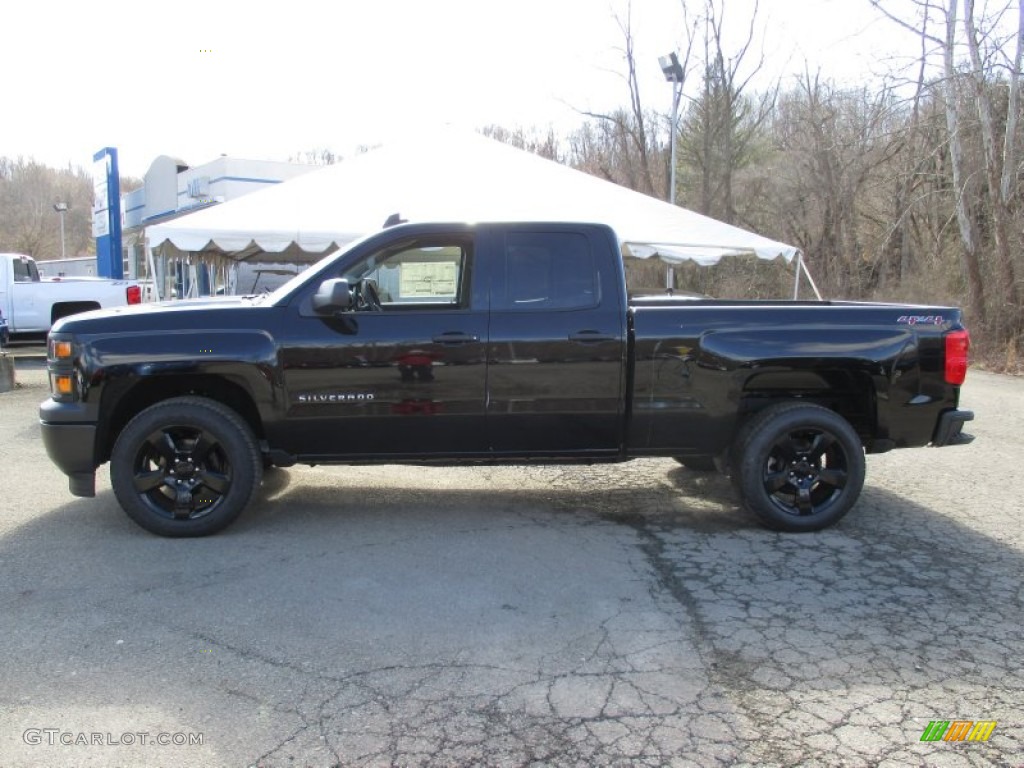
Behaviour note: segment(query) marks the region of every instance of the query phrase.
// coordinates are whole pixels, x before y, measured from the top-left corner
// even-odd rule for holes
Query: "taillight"
[[[962,385],[965,379],[968,365],[968,354],[970,343],[968,330],[956,330],[945,334],[945,382],[954,385]]]
[[[141,303],[141,287],[137,285],[134,285],[127,287],[126,292],[127,304],[137,304]]]

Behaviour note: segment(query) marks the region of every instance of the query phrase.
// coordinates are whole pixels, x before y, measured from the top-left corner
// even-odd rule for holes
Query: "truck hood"
[[[269,306],[261,303],[261,297],[237,296],[210,297],[129,305],[80,313],[61,319],[54,324],[51,333],[78,333],[107,332],[133,329],[158,328],[162,329],[177,328],[201,328],[198,318],[201,314],[208,317]]]

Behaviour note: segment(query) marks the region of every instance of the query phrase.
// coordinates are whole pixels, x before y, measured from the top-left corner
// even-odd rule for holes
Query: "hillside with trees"
[[[95,254],[95,244],[91,232],[91,213],[93,198],[93,182],[88,172],[80,167],[57,169],[51,168],[30,159],[0,157],[0,252],[13,252],[27,254],[38,260],[61,258],[61,214],[53,207],[60,202],[68,206],[64,213],[65,251],[68,257]]]
[[[976,7],[975,0],[870,0],[890,23],[912,31],[919,42],[913,69],[896,71],[885,81],[852,89],[838,87],[823,74],[806,69],[786,89],[779,85],[756,92],[751,86],[766,60],[757,48],[758,19],[727,17],[728,0],[689,1],[681,6],[689,33],[679,46],[688,95],[678,121],[676,201],[687,208],[800,247],[825,297],[963,305],[978,355],[996,367],[1016,371],[1024,358],[1021,245],[1024,232],[1019,88],[1024,37],[1024,0]],[[628,17],[621,19],[627,106],[608,114],[585,114],[582,126],[562,141],[544,132],[491,127],[488,134],[641,192],[668,199],[668,116],[644,107],[635,73],[636,49]],[[677,288],[719,296],[783,296],[792,277],[778,265],[728,260],[715,267],[676,270]],[[730,48],[727,19],[745,33]]]

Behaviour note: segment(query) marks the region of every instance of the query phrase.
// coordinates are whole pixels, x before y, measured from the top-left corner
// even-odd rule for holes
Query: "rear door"
[[[589,454],[597,456],[619,452],[623,440],[626,338],[621,270],[603,228],[550,225],[524,225],[492,230],[494,262],[491,266],[490,293],[491,312],[488,348],[487,428],[490,447],[494,454],[566,456]]]

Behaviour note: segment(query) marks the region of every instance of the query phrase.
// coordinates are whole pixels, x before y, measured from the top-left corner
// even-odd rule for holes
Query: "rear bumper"
[[[933,446],[938,447],[968,444],[974,440],[975,436],[962,432],[963,425],[975,418],[973,412],[962,410],[948,410],[941,415],[931,442]]]

